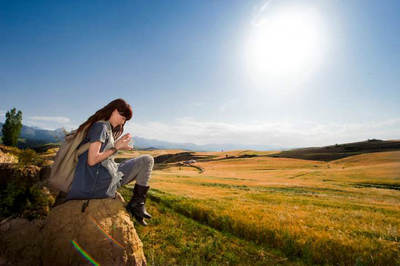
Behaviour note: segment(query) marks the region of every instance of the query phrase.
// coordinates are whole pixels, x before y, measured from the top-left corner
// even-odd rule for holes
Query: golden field
[[[300,159],[267,157],[275,151],[263,151],[240,150],[223,152],[192,152],[192,156],[201,158],[191,166],[176,162],[156,164],[151,177],[148,207],[155,215],[144,229],[138,225],[137,230],[144,244],[146,256],[152,259],[149,265],[222,265],[250,265],[305,265],[400,265],[400,151],[365,153],[327,162]],[[122,160],[145,154],[155,157],[186,152],[182,150],[160,150],[142,151],[138,150],[133,152],[119,152],[116,158]],[[120,189],[124,196],[129,200],[134,182]],[[245,155],[258,156],[250,158],[236,158]]]
[[[208,155],[215,159],[200,161],[194,164],[199,168],[171,163],[167,164],[160,170],[154,170],[150,181],[151,191],[150,198],[154,202],[221,232],[230,234],[260,246],[278,250],[291,261],[300,259],[304,264],[379,265],[389,265],[400,264],[400,151],[368,153],[328,162],[283,158],[264,157],[270,152],[238,151],[231,152],[193,153],[193,155]],[[224,159],[228,156],[238,156],[257,153],[258,157]],[[144,151],[133,155],[147,153],[156,156],[167,151]],[[186,233],[185,238],[190,238],[191,231]]]

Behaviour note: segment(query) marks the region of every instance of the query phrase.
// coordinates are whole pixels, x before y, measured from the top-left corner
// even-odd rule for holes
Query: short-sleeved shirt
[[[105,194],[111,182],[112,177],[106,168],[100,162],[92,166],[87,163],[88,157],[88,150],[78,156],[78,162],[76,167],[73,181],[70,190],[67,195],[66,199],[80,199],[103,198],[113,197],[111,195]],[[101,146],[100,151],[102,153],[109,139],[107,129],[107,125],[102,121],[96,121],[89,129],[87,135],[80,144],[80,146],[88,142],[92,142],[101,141]]]

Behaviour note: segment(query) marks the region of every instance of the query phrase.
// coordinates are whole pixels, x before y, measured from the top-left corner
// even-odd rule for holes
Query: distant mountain
[[[35,145],[48,143],[52,142],[53,143],[62,141],[64,137],[63,129],[61,128],[54,130],[49,130],[41,129],[37,127],[33,127],[22,125],[21,133],[20,134],[19,138],[25,140],[25,143],[35,144]],[[4,123],[0,123],[0,136],[2,136],[2,128]],[[23,144],[20,145],[24,146]]]
[[[283,147],[271,145],[254,145],[232,144],[213,144],[199,145],[191,143],[181,143],[169,142],[160,140],[143,138],[135,135],[133,138],[134,147],[137,149],[179,149],[191,151],[210,151],[233,150],[241,150],[245,149],[260,150],[285,150],[285,148]],[[62,142],[64,138],[64,133],[62,127],[54,130],[47,130],[23,125],[22,128],[20,138],[26,141],[23,143],[19,143],[19,147],[25,147],[42,145],[48,143],[53,143]],[[1,130],[4,123],[0,123],[0,136],[2,136]]]
[[[178,149],[194,151],[205,151],[238,150],[248,149],[255,150],[286,150],[286,148],[280,146],[268,145],[255,145],[233,144],[213,144],[199,145],[191,143],[180,143],[170,142],[153,139],[148,139],[136,136],[133,137],[134,142],[134,146],[138,149],[149,149],[153,148],[164,149]]]

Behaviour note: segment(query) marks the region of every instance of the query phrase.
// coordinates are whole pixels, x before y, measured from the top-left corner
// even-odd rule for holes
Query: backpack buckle
[[[89,201],[88,199],[87,201],[83,203],[81,211],[82,213],[86,211],[84,210],[88,207]]]

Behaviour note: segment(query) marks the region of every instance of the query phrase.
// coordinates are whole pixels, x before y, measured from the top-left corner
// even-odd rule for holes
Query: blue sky
[[[124,98],[133,106],[134,118],[126,123],[126,130],[137,136],[177,142],[259,144],[292,147],[325,145],[362,140],[369,138],[400,139],[400,1],[334,0],[213,1],[0,1],[0,121],[4,121],[6,111],[15,107],[23,112],[23,124],[52,130],[63,126],[69,130],[77,127],[96,111],[115,98]]]

